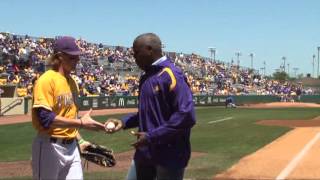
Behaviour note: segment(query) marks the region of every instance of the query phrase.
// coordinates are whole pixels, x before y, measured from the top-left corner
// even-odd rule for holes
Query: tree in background
[[[277,72],[273,73],[273,79],[274,79],[283,83],[284,82],[289,79],[289,76],[286,72],[282,71],[281,72]]]

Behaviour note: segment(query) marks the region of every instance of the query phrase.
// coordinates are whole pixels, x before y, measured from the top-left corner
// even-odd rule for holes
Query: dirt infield
[[[316,108],[320,107],[320,104],[311,103],[295,102],[274,102],[270,103],[266,103],[252,104],[247,104],[241,107],[245,108]]]
[[[227,180],[238,179],[278,179],[276,180],[285,179],[320,179],[320,170],[319,172],[320,162],[319,150],[320,148],[320,117],[309,120],[263,120],[256,123],[260,125],[271,126],[285,126],[295,128],[254,153],[243,158],[236,164],[224,172],[215,176],[214,179],[222,180],[229,179]],[[250,107],[255,108],[275,108],[298,107],[302,107],[306,108],[311,107],[320,107],[318,104],[306,103],[271,103],[267,104],[259,104]]]
[[[320,163],[318,154],[311,152],[316,151],[320,144],[320,140],[314,145],[313,143],[310,149],[303,151],[308,143],[320,132],[320,128],[296,128],[256,152],[243,158],[236,164],[226,171],[216,176],[215,179],[288,179],[320,179],[320,174],[319,169]],[[307,156],[313,156],[314,161],[310,161],[310,157]],[[309,167],[308,169],[304,168]]]
[[[260,125],[271,126],[282,126],[295,128],[302,127],[320,127],[320,117],[316,117],[316,118],[309,120],[263,120],[256,123]]]

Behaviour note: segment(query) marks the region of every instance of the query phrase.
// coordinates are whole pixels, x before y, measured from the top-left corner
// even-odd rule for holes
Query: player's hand
[[[147,133],[143,132],[136,132],[132,131],[131,134],[134,134],[132,135],[137,136],[137,140],[136,142],[131,144],[131,145],[137,149],[137,148],[147,145],[148,141],[147,140]]]
[[[79,143],[80,152],[82,153],[85,151],[83,150],[87,148],[86,147],[90,146],[92,144],[88,141],[83,141],[81,144]]]
[[[92,111],[92,109],[89,110],[89,111],[84,114],[81,118],[82,123],[82,127],[85,129],[97,131],[101,130],[105,130],[104,126],[103,124],[92,119],[90,115]]]
[[[113,133],[118,131],[122,129],[124,126],[121,120],[112,118],[111,118],[107,120],[104,125],[105,127],[105,131],[108,133]],[[115,125],[114,126],[110,126],[111,123]]]

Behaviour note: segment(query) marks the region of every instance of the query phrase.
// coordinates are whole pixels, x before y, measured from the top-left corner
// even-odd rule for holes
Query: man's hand
[[[92,111],[92,109],[89,110],[89,111],[82,116],[80,120],[82,121],[82,127],[85,129],[92,130],[96,131],[103,130],[105,129],[103,124],[92,119],[90,115]]]
[[[131,145],[137,149],[138,148],[142,146],[143,146],[147,145],[148,141],[147,140],[147,133],[143,132],[136,132],[132,131],[131,134],[132,134],[136,136],[137,136],[137,140],[136,142],[131,144]]]
[[[118,131],[122,129],[124,126],[121,120],[117,119],[115,119],[111,118],[107,120],[104,125],[105,129],[106,132],[109,133],[113,133]],[[108,124],[111,123],[115,124],[114,125],[114,127],[110,128],[108,128]]]
[[[84,141],[80,143],[82,144],[79,143],[80,152],[83,153],[85,148],[86,148],[91,145],[91,143],[87,141],[83,140]]]

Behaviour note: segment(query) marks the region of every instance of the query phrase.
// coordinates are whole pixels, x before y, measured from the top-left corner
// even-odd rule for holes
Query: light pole
[[[239,56],[241,56],[241,52],[239,51],[234,54],[237,56],[237,63],[239,69],[240,67],[240,63]]]
[[[318,52],[318,56],[317,65],[317,78],[319,78],[319,62],[320,50],[320,46],[317,47]]]
[[[211,59],[211,61],[215,61],[216,48],[212,47],[208,47],[210,53]],[[212,56],[213,54],[213,58],[212,60]]]
[[[289,63],[287,64],[288,68],[288,77],[290,77],[289,72],[290,74],[290,64]]]
[[[263,62],[264,68],[263,66],[264,70],[264,77],[266,74],[266,61]]]
[[[315,77],[315,73],[314,75],[315,71],[314,73],[315,69],[315,59],[316,55],[314,53],[312,57],[313,57],[312,65],[313,67],[312,75],[313,79]]]
[[[286,63],[286,57],[284,56],[282,57],[283,63],[283,71],[286,72],[285,70],[286,68],[285,69]]]
[[[251,59],[251,69],[253,69],[253,61],[254,53],[250,53],[249,55]]]
[[[293,68],[294,72],[295,78],[297,78],[297,72],[299,69],[300,68],[295,68],[297,67]]]

